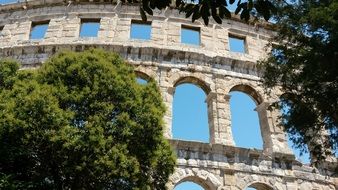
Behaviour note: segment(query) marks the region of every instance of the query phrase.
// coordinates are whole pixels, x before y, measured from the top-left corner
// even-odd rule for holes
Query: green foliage
[[[283,92],[279,106],[288,107],[287,111],[282,115],[282,123],[291,136],[296,147],[305,149],[305,145],[309,145],[313,149],[312,153],[316,160],[321,160],[331,153],[327,148],[331,148],[337,155],[338,143],[338,63],[338,0],[329,0],[327,1],[298,1],[292,4],[282,3],[278,4],[278,13],[275,18],[276,22],[275,28],[278,33],[270,45],[272,50],[267,59],[262,62],[264,70],[264,84],[267,89],[275,87],[280,87]],[[324,139],[318,142],[314,140],[323,133],[327,133]]]
[[[3,87],[0,96],[0,189],[7,189],[144,189],[165,189],[165,185],[175,165],[175,159],[168,143],[162,135],[163,125],[162,120],[165,110],[160,94],[155,82],[151,80],[147,85],[141,85],[137,83],[132,67],[124,62],[118,55],[98,50],[91,50],[80,53],[70,52],[63,52],[53,57],[40,68],[33,71],[17,71],[18,67],[13,61],[0,61],[0,74],[2,81],[11,81],[11,88]]]
[[[153,15],[153,10],[157,8],[161,10],[171,6],[173,6],[181,12],[185,13],[187,18],[192,16],[192,22],[200,18],[202,18],[205,24],[208,25],[210,16],[219,24],[222,24],[222,19],[227,18],[231,18],[231,14],[227,7],[230,4],[234,4],[235,0],[176,0],[174,5],[171,5],[172,1],[170,0],[122,0],[123,3],[140,3],[140,11],[141,17],[143,21],[147,21],[147,14]],[[277,11],[272,1],[266,0],[251,0],[243,1],[239,0],[235,12],[236,16],[239,13],[242,20],[249,21],[250,17],[257,19],[263,17],[267,21]]]
[[[19,66],[15,61],[9,60],[2,60],[0,66],[0,91],[4,89],[6,89],[11,88],[14,82],[16,75],[18,68],[19,70]]]

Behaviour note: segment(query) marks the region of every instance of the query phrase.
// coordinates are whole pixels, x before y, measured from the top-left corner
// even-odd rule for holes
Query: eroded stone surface
[[[96,2],[73,2],[69,4],[62,0],[29,0],[26,2],[0,6],[0,58],[10,57],[19,60],[24,68],[32,68],[40,66],[52,55],[64,49],[80,51],[93,47],[100,48],[118,53],[126,60],[135,66],[136,75],[145,79],[152,78],[158,82],[167,110],[164,120],[166,124],[164,134],[168,139],[172,137],[171,125],[172,121],[172,104],[176,86],[183,83],[192,83],[197,85],[205,91],[207,95],[206,101],[208,108],[210,143],[204,143],[174,140],[170,141],[177,154],[177,167],[168,184],[169,189],[173,189],[179,183],[190,180],[200,184],[207,190],[242,190],[249,186],[259,189],[291,190],[302,189],[332,190],[337,188],[338,179],[334,175],[334,168],[338,166],[335,158],[318,169],[302,164],[297,161],[287,145],[285,134],[281,127],[277,125],[278,111],[271,111],[267,109],[269,103],[273,102],[281,92],[277,89],[268,97],[265,93],[259,81],[260,74],[255,62],[266,55],[265,46],[274,33],[261,25],[248,25],[237,20],[225,20],[220,26],[211,20],[209,26],[204,26],[200,20],[193,23],[175,10],[155,11],[154,15],[147,18],[152,24],[151,40],[145,40],[130,39],[130,26],[132,20],[141,20],[137,6],[123,5],[114,3]],[[231,118],[229,102],[231,97],[229,93],[234,90],[241,91],[255,98],[264,145],[262,150],[240,148],[235,146],[231,130]],[[192,46],[181,44],[180,39],[181,24],[200,28],[201,46]],[[81,19],[91,19],[100,18],[100,27],[97,38],[79,38]],[[36,40],[29,39],[32,22],[38,22],[50,20],[48,29],[44,39]],[[229,34],[244,37],[246,41],[247,54],[229,52]]]

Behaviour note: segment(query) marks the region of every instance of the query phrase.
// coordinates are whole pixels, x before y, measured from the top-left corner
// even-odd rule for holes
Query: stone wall
[[[166,124],[165,135],[168,139],[172,139],[172,104],[176,86],[183,83],[191,83],[197,85],[203,89],[207,95],[206,99],[208,111],[210,143],[204,143],[174,140],[169,140],[176,151],[178,159],[178,166],[168,185],[169,189],[173,189],[175,185],[188,180],[196,182],[203,186],[206,190],[244,189],[249,186],[259,189],[274,189],[278,190],[291,189],[334,189],[337,184],[337,177],[331,177],[335,172],[331,169],[337,166],[337,162],[326,163],[325,168],[316,169],[296,161],[286,141],[286,136],[281,126],[277,125],[278,111],[268,110],[268,105],[275,100],[279,92],[275,91],[269,96],[265,94],[260,82],[260,75],[256,62],[266,55],[265,48],[267,41],[274,33],[262,25],[248,25],[236,19],[226,20],[220,25],[211,21],[207,27],[200,20],[193,23],[175,10],[171,9],[160,11],[155,11],[154,16],[147,17],[151,24],[151,40],[130,39],[130,26],[133,21],[139,21],[140,17],[137,6],[101,2],[97,3],[92,2],[82,3],[75,2],[68,4],[61,0],[32,0],[27,2],[0,6],[0,54],[0,58],[10,57],[19,60],[24,68],[32,68],[43,64],[48,57],[64,49],[79,51],[93,47],[101,48],[118,53],[130,63],[134,65],[136,73],[142,78],[152,78],[157,81],[162,93],[167,110],[164,120]],[[235,146],[232,135],[229,100],[231,91],[240,91],[246,93],[254,99],[257,107],[263,142],[263,150],[239,148]],[[200,46],[185,45],[180,42],[182,25],[200,28]],[[80,31],[81,19],[100,19],[100,28],[97,37],[83,38],[79,36]],[[39,40],[30,40],[30,34],[32,23],[49,21],[48,29],[44,38]],[[234,53],[229,50],[229,35],[239,36],[245,39],[247,53]]]

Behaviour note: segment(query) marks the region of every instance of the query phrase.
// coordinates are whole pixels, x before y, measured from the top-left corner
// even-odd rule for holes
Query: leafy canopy
[[[7,189],[139,189],[164,189],[169,176],[173,171],[176,162],[169,144],[162,135],[163,124],[162,120],[165,109],[158,89],[154,81],[150,80],[146,85],[138,84],[132,67],[124,62],[118,55],[100,50],[93,49],[81,53],[69,52],[62,52],[51,58],[40,69],[25,71],[18,71],[18,63],[7,60],[0,60],[0,189]]]
[[[123,3],[140,3],[140,13],[143,21],[147,21],[147,14],[153,15],[153,10],[157,8],[161,10],[169,7],[173,7],[177,9],[181,12],[184,12],[187,18],[191,17],[193,22],[198,19],[202,18],[205,24],[208,25],[211,16],[218,24],[222,24],[222,19],[227,18],[231,18],[231,13],[227,7],[233,4],[237,1],[235,0],[122,0]],[[239,14],[241,19],[247,21],[252,17],[256,19],[263,17],[267,21],[274,14],[276,10],[273,1],[267,0],[247,0],[243,1],[239,0],[236,7],[235,14]]]
[[[305,145],[308,145],[314,158],[314,161],[323,159],[332,153],[330,149],[337,154],[338,144],[338,45],[338,0],[326,0],[322,1],[297,1],[289,4],[284,2],[277,4],[278,11],[275,17],[276,22],[275,26],[278,33],[270,45],[272,50],[267,59],[261,62],[264,69],[263,81],[267,90],[278,86],[284,92],[278,105],[282,107],[287,108],[282,116],[282,122],[294,143],[299,148],[305,149]],[[323,135],[323,138],[317,138]]]

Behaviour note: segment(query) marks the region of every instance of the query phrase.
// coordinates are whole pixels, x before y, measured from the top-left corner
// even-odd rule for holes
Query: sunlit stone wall
[[[169,189],[173,189],[177,184],[186,181],[192,181],[198,183],[207,190],[240,190],[250,186],[259,189],[291,190],[302,189],[334,190],[338,182],[333,169],[338,163],[334,160],[323,164],[322,168],[317,169],[296,161],[286,141],[286,137],[281,126],[277,125],[278,111],[268,109],[268,105],[275,100],[279,92],[275,91],[269,96],[265,94],[260,82],[260,73],[257,67],[257,61],[266,55],[266,44],[274,33],[266,23],[245,24],[235,17],[231,20],[225,20],[221,25],[211,21],[207,27],[200,21],[192,22],[177,11],[172,9],[155,11],[154,16],[149,16],[148,20],[151,25],[151,38],[147,40],[130,39],[131,22],[140,22],[139,8],[135,5],[125,5],[106,1],[90,2],[66,2],[62,0],[28,0],[27,2],[4,5],[0,5],[0,58],[14,58],[21,62],[23,68],[32,68],[40,66],[52,55],[64,49],[80,51],[93,47],[99,48],[118,53],[126,60],[135,66],[136,73],[143,78],[154,78],[160,87],[167,110],[164,120],[166,124],[164,134],[168,139],[172,138],[172,110],[173,96],[176,86],[183,83],[191,83],[197,85],[203,89],[207,95],[208,117],[209,121],[210,143],[205,143],[174,140],[170,141],[177,154],[178,160],[178,165],[168,184]],[[229,102],[231,97],[229,93],[234,90],[244,92],[254,99],[257,107],[263,142],[263,149],[259,150],[236,147],[231,133],[231,118]],[[90,19],[99,20],[100,27],[96,37],[79,37],[81,21]],[[192,27],[200,32],[200,45],[181,44],[181,26]],[[245,40],[245,53],[237,53],[229,50],[229,36],[234,36]],[[44,38],[33,40],[29,38],[33,26],[40,23],[49,23]]]

